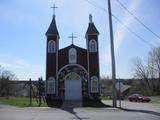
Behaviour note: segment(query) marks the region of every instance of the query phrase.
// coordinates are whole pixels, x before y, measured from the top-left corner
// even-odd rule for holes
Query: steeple
[[[56,25],[55,15],[53,15],[52,21],[46,33],[46,37],[48,35],[58,35],[59,37],[59,33]]]
[[[57,35],[59,38],[59,33],[57,29],[55,17],[56,17],[55,12],[56,7],[57,8],[55,5],[54,3],[53,7],[50,8],[53,8],[53,16],[52,21],[46,33],[46,37],[48,35]]]
[[[86,34],[86,35],[89,34],[97,34],[98,36],[99,33],[97,29],[94,24],[93,20],[92,19],[92,15],[90,13],[89,18],[89,23],[88,28]]]

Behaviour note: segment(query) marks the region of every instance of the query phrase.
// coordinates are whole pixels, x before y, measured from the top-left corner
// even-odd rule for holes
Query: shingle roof
[[[55,17],[56,16],[54,16],[50,25],[46,33],[46,35],[58,35],[59,37],[59,35],[56,24]]]
[[[86,34],[99,34],[99,33],[93,22],[90,22],[87,30]]]

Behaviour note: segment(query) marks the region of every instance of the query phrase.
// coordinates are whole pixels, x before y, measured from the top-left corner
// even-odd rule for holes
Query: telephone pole
[[[117,107],[116,98],[117,97],[116,92],[116,87],[115,89],[116,81],[116,75],[115,62],[114,47],[114,39],[113,34],[112,19],[111,4],[110,0],[108,0],[108,6],[109,18],[109,22],[110,34],[110,38],[111,52],[112,67],[112,95],[113,103],[113,107]]]

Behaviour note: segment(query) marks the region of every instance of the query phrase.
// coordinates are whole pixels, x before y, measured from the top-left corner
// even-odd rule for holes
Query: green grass
[[[100,96],[100,99],[103,100],[110,100],[110,97],[108,96]]]
[[[23,97],[14,97],[10,96],[8,97],[0,97],[0,104],[10,105],[22,107],[28,107],[29,106],[38,107],[39,104],[37,103],[35,99],[32,99],[32,105],[29,105],[29,98]],[[42,99],[42,104],[41,105],[42,107],[46,107],[47,106],[46,101],[45,103]]]
[[[148,98],[151,98],[151,103],[160,103],[160,96],[152,96]]]

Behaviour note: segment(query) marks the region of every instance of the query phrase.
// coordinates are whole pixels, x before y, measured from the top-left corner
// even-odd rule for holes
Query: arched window
[[[55,94],[55,78],[53,77],[49,77],[47,83],[47,94]]]
[[[91,92],[93,93],[97,93],[98,91],[98,78],[96,76],[92,76],[91,79]]]
[[[48,53],[56,53],[56,42],[54,40],[50,40],[48,43]]]
[[[71,48],[70,50],[69,48],[69,63],[77,63],[77,50],[75,48]]]
[[[72,72],[68,74],[67,74],[65,78],[65,80],[80,80],[81,79],[79,75],[77,73],[73,72]]]
[[[97,44],[96,40],[90,40],[89,43],[89,52],[97,52]]]

